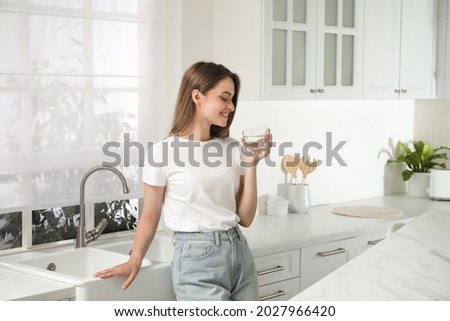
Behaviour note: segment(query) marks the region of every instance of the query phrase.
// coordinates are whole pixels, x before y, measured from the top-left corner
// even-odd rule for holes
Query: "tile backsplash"
[[[412,140],[414,128],[414,100],[398,100],[362,100],[340,101],[239,101],[235,119],[231,129],[231,137],[240,138],[242,129],[265,125],[271,128],[277,147],[273,149],[270,156],[275,165],[260,164],[258,170],[258,186],[260,195],[276,193],[277,185],[284,182],[286,178],[281,169],[281,160],[284,154],[302,153],[303,147],[312,141],[315,145],[309,149],[310,156],[325,161],[307,180],[310,185],[313,205],[338,202],[368,197],[373,197],[405,191],[398,168],[386,167],[386,160],[390,158],[397,140]],[[326,166],[325,162],[334,147],[345,163],[345,167],[334,158]],[[293,147],[282,151],[279,147],[282,142],[292,142]],[[341,141],[346,143],[338,150],[337,146]]]

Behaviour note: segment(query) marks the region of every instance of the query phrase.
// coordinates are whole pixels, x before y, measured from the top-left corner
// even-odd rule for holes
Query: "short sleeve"
[[[143,182],[149,185],[158,186],[166,186],[166,173],[163,166],[164,166],[162,157],[160,152],[158,152],[157,144],[150,147],[146,157],[143,169]]]
[[[243,165],[244,163],[242,151],[243,146],[238,141],[239,147],[240,148],[236,148],[237,152],[236,151],[237,156],[236,157],[237,163],[240,169],[240,176],[245,175],[246,169],[247,168]]]
[[[242,166],[243,162],[242,155],[242,145],[238,140],[228,137],[227,145],[228,144],[232,144],[232,149],[233,166],[236,166],[240,168],[240,176],[245,175],[245,170],[246,170],[245,166]]]

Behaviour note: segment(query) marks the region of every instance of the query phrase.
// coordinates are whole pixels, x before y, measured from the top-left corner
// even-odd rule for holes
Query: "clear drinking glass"
[[[250,151],[254,151],[253,152],[265,149],[265,144],[266,144],[265,140],[265,136],[267,132],[268,128],[267,126],[261,126],[257,127],[243,130],[242,133],[245,140],[245,144],[249,147],[246,148]]]

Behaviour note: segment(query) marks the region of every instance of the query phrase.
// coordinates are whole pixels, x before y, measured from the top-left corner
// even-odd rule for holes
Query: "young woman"
[[[257,179],[256,164],[270,153],[271,132],[267,129],[262,150],[250,150],[242,139],[243,149],[236,140],[229,138],[229,129],[235,114],[240,86],[239,77],[220,64],[209,62],[199,62],[192,65],[184,74],[178,95],[173,123],[169,137],[151,147],[143,171],[144,191],[144,204],[136,231],[132,253],[128,262],[94,274],[101,278],[116,276],[128,277],[123,285],[124,290],[132,283],[138,273],[144,256],[155,235],[160,217],[163,211],[166,226],[174,231],[174,256],[172,266],[172,278],[177,300],[258,300],[258,286],[254,260],[245,238],[239,229],[238,224],[248,228],[252,222],[256,213],[257,199]]]

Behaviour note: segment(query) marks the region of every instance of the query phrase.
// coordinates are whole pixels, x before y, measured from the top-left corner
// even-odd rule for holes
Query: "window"
[[[0,250],[5,250],[10,249],[17,248],[22,246],[22,217],[21,212],[13,212],[11,213],[0,214]]]
[[[32,211],[32,245],[36,245],[76,238],[80,209],[79,205],[35,210]],[[103,234],[114,232],[134,229],[137,225],[138,215],[138,199],[127,199],[104,202],[94,204],[94,210],[95,226],[103,219],[106,219],[107,224]],[[5,233],[11,234],[11,236],[7,235],[4,239],[6,249],[6,243],[12,243],[14,238],[17,242],[18,237],[13,238],[14,234],[17,235],[19,231],[15,217],[7,217],[5,224]]]
[[[36,210],[73,208],[79,204],[79,187],[82,175],[90,168],[109,160],[102,151],[105,143],[113,141],[123,146],[125,136],[146,146],[147,142],[161,139],[168,131],[166,108],[162,108],[165,99],[159,95],[164,90],[164,55],[162,43],[164,38],[164,2],[143,0],[0,0],[0,112],[0,230],[0,246],[10,243],[11,233],[5,233],[3,227],[14,218],[15,225],[21,225],[20,247],[32,247]],[[89,178],[86,193],[87,209],[93,212],[95,203],[109,202],[123,199],[121,184],[113,174],[105,171],[96,173]],[[141,175],[138,161],[139,155],[128,155],[127,150],[116,149],[119,158],[130,157],[130,165],[125,167],[122,161],[118,167],[127,179],[131,192],[127,196],[133,200],[142,197]]]

